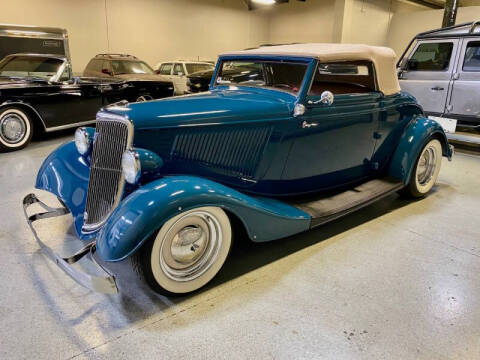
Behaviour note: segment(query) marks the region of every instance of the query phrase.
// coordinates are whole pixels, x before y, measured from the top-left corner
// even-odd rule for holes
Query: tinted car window
[[[159,73],[165,75],[170,75],[171,73],[172,68],[173,64],[165,64],[161,65]]]
[[[186,66],[188,74],[194,73],[197,72],[209,70],[214,68],[214,66],[209,64],[187,63]]]
[[[449,42],[443,42],[441,43],[424,43],[419,45],[408,63],[408,70],[415,71],[443,71],[448,69],[453,47],[453,43]]]
[[[179,73],[184,74],[183,68],[182,64],[175,64],[173,72],[173,75],[178,75],[181,74]]]
[[[100,60],[92,59],[88,64],[86,68],[87,71],[97,72],[101,72],[102,68],[102,62],[104,61]]]
[[[141,61],[127,60],[112,60],[111,63],[112,68],[115,75],[130,74],[152,74],[155,72],[147,64]]]
[[[471,71],[480,72],[480,42],[476,41],[478,42],[469,42],[467,45],[464,61],[463,67],[463,71]]]
[[[103,72],[104,69],[109,71],[111,74],[112,68],[110,61],[106,61],[106,60],[104,61],[100,61],[100,72]]]
[[[279,89],[294,93],[298,93],[304,78],[307,67],[307,65],[302,63],[282,63],[270,61],[259,61],[254,62],[234,61],[223,62],[216,80],[216,84],[236,84],[245,86],[268,87]]]
[[[11,56],[3,59],[0,63],[0,76],[29,76],[40,77],[48,79],[57,74],[63,62],[61,59],[49,58],[38,56]]]
[[[367,93],[376,91],[376,88],[373,65],[369,62],[343,62],[341,63],[326,63],[318,65],[315,76],[310,89],[309,95],[321,95],[321,93],[328,90],[334,94]]]

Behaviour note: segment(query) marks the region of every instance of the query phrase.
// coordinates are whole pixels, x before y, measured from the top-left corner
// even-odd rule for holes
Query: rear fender
[[[90,158],[80,155],[77,150],[73,140],[60,146],[45,159],[38,172],[35,185],[36,189],[45,190],[54,194],[62,201],[72,214],[76,231],[80,238],[85,239],[92,237],[95,234],[86,235],[81,232],[83,221],[87,192],[90,169]]]
[[[440,142],[442,146],[442,155],[451,158],[452,152],[443,129],[439,123],[431,119],[426,118],[422,116],[415,116],[412,120],[406,127],[393,156],[388,170],[388,174],[393,177],[402,180],[406,185],[409,181],[417,159],[422,149],[431,138],[437,138]]]
[[[220,207],[236,215],[243,223],[249,236],[253,241],[262,242],[289,236],[310,229],[310,216],[303,211],[276,200],[249,196],[215,182],[198,177],[188,176],[173,176],[156,180],[138,189],[126,197],[112,214],[98,234],[97,241],[97,252],[104,261],[120,261],[136,252],[149,237],[159,229],[167,220],[180,213],[197,207],[210,206]]]

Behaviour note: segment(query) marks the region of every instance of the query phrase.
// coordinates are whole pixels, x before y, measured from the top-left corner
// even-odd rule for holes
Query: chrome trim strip
[[[96,249],[95,240],[91,242],[79,251],[68,257],[64,258],[55,253],[52,249],[42,242],[33,226],[33,222],[38,220],[60,216],[67,214],[70,212],[66,207],[52,208],[41,201],[33,193],[27,195],[23,200],[24,213],[28,224],[35,238],[46,256],[51,260],[69,276],[79,284],[91,290],[107,294],[114,294],[119,292],[115,280],[115,276],[102,266],[94,259],[93,254]],[[76,268],[71,265],[82,259],[85,255],[89,256],[91,262],[96,265],[97,269],[105,274],[103,277],[91,275]],[[32,204],[37,204],[47,211],[45,212],[36,213],[29,216],[26,211]]]
[[[95,120],[90,120],[88,121],[81,122],[53,127],[52,127],[45,129],[46,132],[50,132],[57,131],[70,128],[77,127],[94,123],[97,121]]]
[[[82,232],[86,234],[93,232],[103,225],[104,225],[110,216],[120,203],[125,185],[125,178],[122,170],[121,172],[117,193],[113,204],[110,211],[106,214],[103,220],[97,223],[93,224],[84,224],[82,227]],[[122,122],[127,125],[128,133],[127,138],[126,149],[130,149],[133,142],[133,137],[134,129],[132,121],[125,115],[123,116],[116,114],[105,112],[99,112],[97,115],[97,120],[110,121],[115,121]],[[87,189],[87,199],[88,197],[88,187]]]

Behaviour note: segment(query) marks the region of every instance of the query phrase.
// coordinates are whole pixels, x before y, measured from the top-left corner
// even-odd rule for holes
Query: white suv
[[[214,69],[214,64],[209,62],[188,61],[178,60],[180,61],[166,62],[158,63],[155,68],[157,73],[167,78],[173,82],[175,89],[175,94],[180,95],[184,94],[188,91],[187,80],[187,75],[189,75],[196,72]]]

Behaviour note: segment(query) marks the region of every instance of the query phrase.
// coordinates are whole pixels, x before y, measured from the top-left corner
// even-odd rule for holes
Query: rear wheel
[[[441,167],[442,155],[442,146],[438,139],[431,139],[422,150],[417,160],[414,171],[408,184],[404,190],[404,194],[416,198],[424,196],[431,190],[437,179]]]
[[[15,107],[8,107],[0,110],[0,152],[12,151],[19,150],[27,146],[31,140],[33,133],[33,125],[31,120],[25,111]]]
[[[228,255],[232,241],[231,225],[228,217],[222,209],[217,207],[202,207],[181,213],[165,223],[155,236],[145,245],[136,258],[136,267],[141,273],[146,281],[155,291],[167,295],[176,295],[185,294],[197,290],[205,285],[216,275],[223,265]]]

